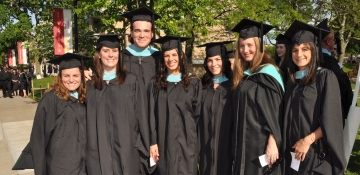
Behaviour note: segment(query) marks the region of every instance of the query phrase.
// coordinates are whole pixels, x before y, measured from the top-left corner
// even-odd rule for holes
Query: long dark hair
[[[286,70],[287,65],[286,67],[286,65],[291,57],[291,46],[287,44],[284,44],[286,50],[283,61],[282,60],[282,65],[278,67],[283,71]],[[279,65],[279,64],[281,60],[281,59],[278,55],[276,51],[275,52],[274,60],[277,65]],[[276,48],[277,46],[279,44],[276,44]]]
[[[311,51],[311,59],[309,65],[307,66],[308,70],[308,71],[302,82],[304,86],[307,86],[314,82],[316,78],[317,70],[319,63],[319,54],[318,49],[313,42],[308,42],[306,43],[302,43],[309,47]],[[295,75],[296,71],[299,71],[299,69],[296,64],[292,61],[289,61],[288,64],[289,76],[287,84],[289,86],[293,85],[295,82]],[[294,43],[291,47],[291,51],[294,47]],[[292,59],[292,55],[290,58]]]
[[[94,56],[94,70],[95,68],[94,84],[95,88],[99,90],[102,90],[103,86],[103,72],[104,74],[103,64],[100,58],[100,51],[102,47],[97,47]],[[119,47],[118,49],[119,51],[119,57],[118,62],[116,66],[116,85],[119,85],[125,82],[126,74],[126,69],[123,65],[123,67],[121,67],[121,62],[123,58],[121,56],[121,52],[122,52]]]
[[[168,74],[167,68],[164,61],[164,55],[165,51],[162,51],[163,53],[162,57],[159,62],[159,65],[156,76],[156,83],[155,85],[157,90],[162,90],[166,91],[167,89],[167,83],[168,85],[167,77],[169,73]],[[174,49],[177,51],[179,59],[180,73],[182,74],[181,77],[181,82],[183,85],[185,91],[187,92],[188,90],[188,85],[190,84],[189,69],[187,63],[187,58],[184,52],[183,51],[179,52],[182,53],[179,55],[178,49]]]
[[[227,59],[226,58],[226,49],[224,45],[221,52],[224,54],[220,55],[222,62],[222,70],[221,70],[224,76],[225,74],[226,78],[231,79],[232,76],[231,65],[230,61]],[[203,87],[204,90],[206,88],[213,84],[213,79],[214,75],[211,72],[207,66],[208,57],[207,56],[204,60],[203,66],[206,72],[205,73],[202,77],[201,79]]]

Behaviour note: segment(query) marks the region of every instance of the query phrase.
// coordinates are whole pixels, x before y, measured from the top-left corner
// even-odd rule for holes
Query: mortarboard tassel
[[[263,52],[263,24],[261,21],[261,28],[259,33],[260,33],[259,39],[260,38],[261,39],[260,46],[260,52]]]
[[[180,71],[182,72],[183,67],[181,59],[182,51],[182,47],[180,37],[178,39],[178,56],[181,67],[180,65]]]
[[[155,26],[154,19],[154,13],[153,11],[152,16],[151,22],[152,20],[151,24],[152,22],[152,26],[153,36],[152,40],[153,42],[156,38]]]
[[[84,89],[85,87],[85,81],[84,70],[84,66],[83,57],[81,57],[81,66],[82,70],[81,71],[81,75],[83,86]]]
[[[318,44],[319,59],[319,63],[320,65],[323,61],[322,46],[321,45],[322,41],[322,37],[321,30],[322,29],[318,28],[319,29]]]

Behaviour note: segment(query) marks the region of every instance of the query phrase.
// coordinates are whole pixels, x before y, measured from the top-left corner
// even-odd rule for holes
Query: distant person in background
[[[3,97],[5,97],[5,93],[4,88],[3,88],[5,83],[6,77],[5,72],[3,67],[0,67],[0,89],[2,89],[3,93]]]
[[[48,64],[47,71],[47,72],[49,76],[53,76],[53,73],[52,75],[53,71],[53,65],[52,64]]]
[[[335,44],[331,52],[331,56],[334,57],[338,56],[337,55],[337,44]]]
[[[344,120],[344,123],[347,117],[352,101],[353,95],[351,86],[349,78],[345,72],[339,67],[338,62],[332,55],[331,57],[331,51],[334,51],[334,48],[336,44],[336,39],[334,33],[334,31],[328,27],[328,21],[326,18],[325,20],[318,24],[316,27],[320,28],[324,31],[328,31],[328,35],[324,34],[321,39],[322,41],[321,45],[322,47],[322,54],[323,60],[321,60],[320,65],[323,69],[324,68],[331,70],[336,75],[340,89],[341,95],[342,116]]]
[[[19,80],[20,80],[19,76],[17,72],[17,69],[13,69],[11,77],[12,83],[12,88],[13,94],[14,96],[18,96],[19,94]]]
[[[55,64],[53,68],[54,72],[54,76],[57,76],[58,74],[58,66],[56,65]],[[86,70],[86,69],[85,68],[85,70]]]
[[[31,62],[29,66],[28,67],[30,74],[34,76],[35,74],[35,67],[34,62]]]
[[[226,57],[230,63],[231,65],[231,70],[233,70],[234,63],[235,57],[235,55],[234,50],[229,50],[231,51],[227,51]]]
[[[46,68],[47,67],[46,63],[43,62],[42,67],[42,69],[43,77],[47,77]]]
[[[28,69],[25,69],[25,71],[23,70],[21,70],[20,79],[20,89],[22,92],[21,96],[25,98],[26,97],[28,96],[29,83],[29,79],[28,75],[29,75]]]
[[[290,47],[291,43],[291,39],[281,34],[279,34],[276,39],[276,52],[274,58],[274,59],[276,63],[279,67],[282,72],[283,77],[283,81],[286,82],[289,76],[287,68],[288,70],[287,62],[289,62],[289,57],[291,52]]]
[[[14,98],[12,97],[11,82],[11,72],[9,72],[9,71],[5,66],[4,69],[4,75],[5,79],[3,87],[3,92],[4,98],[8,97],[10,98]]]

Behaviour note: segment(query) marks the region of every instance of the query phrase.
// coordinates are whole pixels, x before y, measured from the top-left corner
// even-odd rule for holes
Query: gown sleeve
[[[36,111],[29,143],[25,148],[15,165],[13,169],[20,169],[33,168],[36,174],[37,175],[47,175],[46,164],[46,148],[51,136],[51,132],[55,126],[56,110],[55,105],[56,107],[56,98],[55,94],[51,91],[51,92],[46,93],[42,99],[39,103]]]
[[[196,78],[192,78],[196,80],[196,84],[194,86],[194,95],[192,104],[194,113],[194,120],[196,124],[198,123],[200,115],[201,115],[201,108],[202,92],[202,84],[200,80],[201,79]]]
[[[156,89],[155,85],[155,81],[153,80],[151,80],[149,84],[148,90],[149,89],[148,93],[149,101],[149,111],[150,129],[150,146],[153,145],[157,144],[157,135],[156,128],[155,107],[156,96],[158,95]]]
[[[148,171],[149,171],[148,166],[149,155],[150,141],[150,136],[149,121],[145,105],[145,94],[146,96],[145,91],[143,83],[142,83],[137,80],[135,91],[136,97],[136,102],[135,107],[136,115],[138,119],[139,128],[138,139],[137,137],[136,147],[138,150],[140,154],[141,163],[144,168]]]
[[[337,79],[333,72],[329,70],[325,70],[320,72],[320,82],[317,88],[321,88],[320,93],[321,93],[320,98],[320,109],[321,113],[319,117],[320,125],[322,131],[323,137],[322,136],[323,142],[328,149],[329,150],[328,155],[326,155],[325,161],[315,168],[314,171],[323,174],[342,174],[346,166],[343,145],[343,132],[338,132],[343,130],[342,109],[341,111],[340,93],[339,86],[337,82]]]
[[[283,109],[282,104],[283,91],[281,85],[273,78],[268,75],[264,74],[258,78],[262,80],[258,84],[256,95],[256,101],[261,114],[263,115],[267,123],[264,127],[269,133],[273,134],[276,141],[277,146],[279,150],[282,142],[281,132],[281,128],[282,118],[281,119]]]

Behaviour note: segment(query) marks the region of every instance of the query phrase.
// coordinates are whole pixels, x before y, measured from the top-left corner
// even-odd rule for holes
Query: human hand
[[[87,81],[91,80],[91,76],[93,75],[92,72],[88,71],[89,70],[84,70],[85,81]]]
[[[295,159],[299,160],[304,161],[304,160],[312,142],[308,139],[306,137],[303,139],[301,139],[295,143],[295,144],[292,148],[296,149],[295,150]]]
[[[269,167],[271,167],[273,163],[277,162],[276,161],[279,157],[278,149],[276,143],[274,136],[271,133],[268,140],[268,144],[266,150],[266,154],[268,158],[268,163]]]
[[[158,148],[157,144],[150,146],[150,157],[152,157],[155,162],[158,162],[159,158]]]

